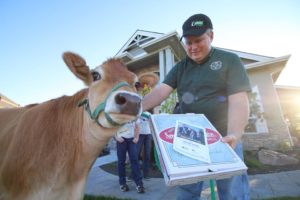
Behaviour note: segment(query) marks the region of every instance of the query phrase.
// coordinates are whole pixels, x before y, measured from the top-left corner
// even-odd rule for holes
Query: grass
[[[279,197],[277,198],[273,198],[263,199],[259,199],[262,200],[300,200],[300,197]]]
[[[99,196],[85,195],[84,198],[84,200],[133,200],[131,199],[123,199],[114,197],[106,196]]]
[[[84,200],[133,200],[131,199],[123,199],[114,197],[104,196],[97,196],[85,195],[84,198]],[[260,199],[261,200],[300,200],[300,197],[278,197],[280,198],[276,198]]]
[[[85,195],[84,198],[84,200],[133,200],[131,199],[123,199],[114,197],[104,196],[97,196]],[[277,197],[279,198],[275,198],[259,199],[262,200],[300,200],[300,197]]]

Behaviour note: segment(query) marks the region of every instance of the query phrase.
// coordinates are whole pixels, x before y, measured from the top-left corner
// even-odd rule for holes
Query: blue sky
[[[111,0],[107,1],[95,0],[53,0],[49,1],[43,0],[0,0],[0,24],[1,28],[0,35],[0,92],[20,105],[25,105],[31,103],[41,102],[64,95],[71,95],[84,86],[81,81],[75,78],[65,65],[61,57],[63,51],[73,51],[83,56],[86,60],[89,66],[94,67],[100,64],[108,58],[114,56],[133,34],[138,29],[166,33],[177,31],[180,35],[182,23],[190,16],[196,13],[205,13],[210,17],[214,25],[215,37],[213,42],[214,46],[264,55],[277,57],[296,53],[296,47],[299,52],[300,18],[300,1],[294,0],[253,0],[249,1],[221,0],[186,0],[182,1],[166,0],[154,0],[150,1],[140,0]],[[292,77],[298,67],[298,74],[300,66],[295,64],[292,66],[288,66],[284,73],[287,79],[281,77],[280,84],[287,85],[300,85],[299,77]]]

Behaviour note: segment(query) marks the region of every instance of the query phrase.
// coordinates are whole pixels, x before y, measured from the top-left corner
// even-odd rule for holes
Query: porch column
[[[160,83],[162,82],[167,74],[171,69],[174,65],[174,55],[171,50],[170,48],[168,48],[161,50],[159,53],[159,63],[160,79]]]

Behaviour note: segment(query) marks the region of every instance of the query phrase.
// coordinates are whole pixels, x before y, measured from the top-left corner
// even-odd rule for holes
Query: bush
[[[283,152],[286,152],[292,149],[291,143],[289,141],[285,140],[281,142],[280,142],[279,146],[279,150]]]
[[[247,167],[250,168],[262,168],[263,164],[261,164],[257,158],[256,152],[252,151],[244,151],[244,161]]]

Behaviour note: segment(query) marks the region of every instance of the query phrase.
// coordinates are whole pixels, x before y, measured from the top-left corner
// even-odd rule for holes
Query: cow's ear
[[[74,53],[70,52],[65,52],[63,55],[63,59],[66,64],[75,76],[82,80],[86,85],[90,85],[92,81],[92,75],[91,75],[89,67],[87,65],[85,60],[80,56]]]

